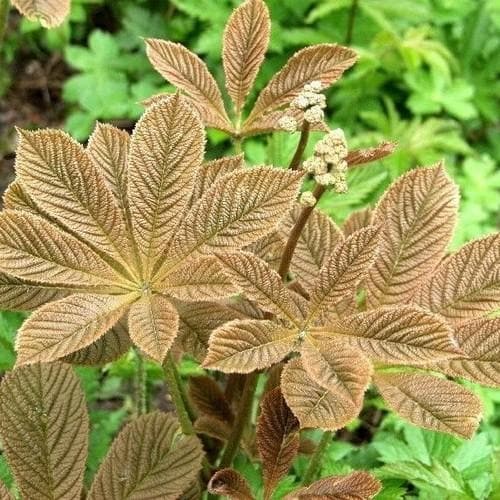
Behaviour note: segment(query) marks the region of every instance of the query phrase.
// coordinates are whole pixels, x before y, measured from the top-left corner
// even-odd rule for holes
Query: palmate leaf
[[[52,28],[60,25],[69,14],[70,10],[70,0],[12,0],[13,5],[26,17],[31,20],[39,20],[42,26],[46,28]]]
[[[274,489],[278,483],[288,472],[298,452],[300,443],[299,434],[299,422],[288,407],[278,386],[264,396],[261,403],[261,413],[258,421],[256,437],[256,444],[262,463],[265,489],[264,498],[271,498]]]
[[[221,495],[233,500],[253,500],[253,496],[251,492],[250,487],[247,481],[240,473],[233,469],[226,468],[218,471],[212,477],[208,485],[208,491],[215,495]]]
[[[436,271],[421,287],[417,292],[413,300],[425,308],[431,310],[444,316],[450,322],[456,324],[481,315],[494,310],[500,305],[500,234],[495,234],[467,244],[457,252],[443,261]]]
[[[367,295],[367,304],[371,308],[405,301],[413,295],[417,286],[436,268],[445,254],[445,250],[450,240],[456,221],[458,199],[457,188],[446,174],[442,165],[431,168],[420,168],[409,172],[392,185],[379,203],[374,213],[374,223],[381,226],[381,236],[380,251],[366,281]]]
[[[83,485],[83,477],[87,452],[88,430],[89,425],[84,394],[77,378],[70,366],[60,363],[37,364],[16,369],[5,376],[0,387],[0,432],[5,453],[21,494],[23,498],[38,499],[47,499],[80,498]]]
[[[0,481],[0,500],[13,500],[14,498],[6,486],[3,482],[4,481]]]
[[[154,68],[169,82],[186,92],[191,99],[192,104],[197,108],[206,124],[213,127],[231,131],[232,125],[227,116],[221,94],[216,82],[210,73],[205,63],[196,55],[180,44],[157,39],[147,39],[146,44],[148,57]]]
[[[347,218],[342,226],[342,231],[346,237],[352,234],[357,231],[373,224],[373,212],[370,208],[366,208],[354,212]]]
[[[226,81],[226,86],[228,93],[232,100],[237,114],[241,111],[247,95],[252,87],[265,55],[269,41],[270,31],[270,23],[269,12],[263,0],[247,0],[233,12],[225,28],[223,42],[223,64]]]
[[[234,419],[233,411],[221,388],[217,382],[208,376],[198,376],[196,377],[191,377],[189,383],[189,395],[197,409],[202,415],[212,417],[231,424]]]
[[[381,490],[382,486],[378,480],[366,472],[362,471],[356,471],[344,476],[333,476],[321,479],[308,486],[295,491],[284,498],[288,500],[325,499],[338,500],[368,500],[374,497]]]
[[[105,498],[111,500],[121,500],[126,498],[132,500],[141,500],[145,498],[178,498],[189,486],[199,472],[203,455],[201,445],[195,436],[185,436],[181,434],[179,424],[174,416],[155,412],[140,417],[134,420],[125,427],[114,441],[110,451],[99,469],[88,496],[89,500],[100,500]]]
[[[390,408],[412,423],[421,427],[457,435],[466,438],[472,437],[478,425],[482,410],[479,398],[461,386],[445,379],[416,373],[377,373],[374,377],[374,382]]]
[[[37,215],[40,215],[40,210],[35,203],[19,180],[20,179],[15,179],[8,187],[4,193],[3,198],[3,205],[4,209],[21,210]]]
[[[235,320],[216,329],[210,337],[208,354],[203,364],[204,367],[230,373],[249,373],[255,370],[266,368],[280,361],[292,350],[297,339],[297,331],[280,325],[272,321],[264,320]]]

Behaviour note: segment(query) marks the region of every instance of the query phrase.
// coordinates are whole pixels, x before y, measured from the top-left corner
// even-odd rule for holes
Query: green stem
[[[10,0],[0,0],[0,47],[1,47],[7,30],[8,22],[8,16],[10,8]]]
[[[315,479],[317,475],[320,464],[324,453],[327,447],[330,443],[333,436],[333,432],[329,431],[323,433],[323,435],[309,463],[309,465],[305,473],[302,484],[306,486],[312,483]]]
[[[350,45],[352,41],[353,35],[354,25],[358,7],[358,0],[352,0],[348,18],[347,30],[346,32],[345,43],[346,45]]]
[[[233,144],[235,152],[238,155],[242,153],[242,138],[238,137],[235,137],[233,140]]]
[[[306,147],[309,139],[310,131],[310,126],[308,121],[304,120],[303,123],[300,137],[298,145],[294,155],[289,166],[290,170],[297,170],[300,166],[301,161]]]
[[[146,384],[147,380],[143,357],[137,349],[135,351],[137,363],[137,367],[135,385],[135,395],[136,413],[138,416],[147,413],[147,388]]]
[[[247,376],[240,401],[235,421],[221,460],[219,467],[224,468],[230,467],[239,448],[239,445],[244,431],[250,420],[253,403],[254,394],[257,386],[258,376],[258,372],[253,372]]]
[[[176,369],[175,364],[170,353],[169,353],[163,365],[164,374],[172,401],[176,411],[181,427],[183,433],[187,435],[191,435],[195,434],[190,414],[192,414],[192,410],[188,410],[187,398],[183,398],[183,392],[182,383]]]

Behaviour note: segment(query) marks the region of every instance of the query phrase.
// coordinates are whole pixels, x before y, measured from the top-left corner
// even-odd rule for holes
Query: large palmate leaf
[[[299,433],[299,422],[288,407],[279,388],[275,388],[264,396],[261,405],[261,413],[258,421],[256,437],[257,449],[262,462],[265,492],[264,498],[270,498],[276,485],[287,473],[298,452],[300,444]]]
[[[233,469],[226,468],[218,471],[213,475],[208,485],[208,491],[214,495],[221,495],[233,500],[253,500],[253,496],[249,485],[247,481],[240,473]]]
[[[210,73],[205,63],[196,55],[180,44],[157,39],[150,39],[146,40],[147,48],[147,55],[153,66],[165,79],[184,91],[192,98],[191,102],[199,110],[204,122],[208,125],[225,130],[231,130],[232,126],[225,111],[221,94],[216,82]]]
[[[246,98],[253,84],[260,67],[264,59],[269,41],[270,31],[270,22],[268,9],[263,0],[247,0],[233,12],[226,26],[223,42],[223,64],[226,80],[226,88],[234,104],[236,114],[240,113]]]
[[[446,317],[449,322],[456,323],[482,315],[497,308],[500,303],[500,234],[495,234],[467,244],[443,262],[436,271],[422,286],[413,299],[425,308],[436,312]]]
[[[451,328],[439,316],[411,306],[393,306],[357,314],[335,321],[323,328],[323,333],[334,338],[344,341],[370,358],[382,362],[393,363],[420,364],[431,361],[456,357],[461,352],[454,341]]]
[[[146,278],[151,278],[154,265],[165,250],[168,242],[179,222],[189,201],[196,173],[202,161],[204,145],[204,136],[201,123],[196,112],[178,95],[148,109],[137,124],[130,145],[130,155],[128,194],[134,234],[142,258]]]
[[[312,81],[320,81],[324,87],[329,86],[339,79],[345,71],[355,63],[357,58],[356,54],[353,50],[334,44],[322,44],[305,48],[297,52],[277,74],[270,81],[260,94],[249,117],[245,123],[244,128],[248,128],[258,118],[288,103],[303,90],[304,85]]]
[[[309,217],[298,239],[296,247],[292,259],[290,267],[303,286],[309,291],[312,289],[319,273],[320,269],[337,244],[344,239],[339,229],[331,219],[325,214],[318,210],[314,210]],[[282,231],[284,237],[288,237],[289,234],[302,212],[303,207],[296,205],[292,210],[289,217],[284,220]]]
[[[31,20],[39,20],[42,26],[48,28],[52,28],[60,25],[69,14],[70,10],[70,0],[12,0],[13,5],[26,17]]]
[[[5,376],[0,387],[0,432],[4,450],[22,497],[28,499],[79,499],[82,491],[88,440],[88,419],[85,398],[78,379],[69,365],[54,363],[52,364],[37,364],[16,369]]]
[[[288,329],[274,322],[265,320],[235,320],[216,329],[210,337],[208,354],[204,362],[204,367],[230,373],[247,373],[268,367],[284,358],[292,350],[297,338],[296,330]]]
[[[85,294],[87,295],[71,295],[55,302],[48,303],[37,310],[23,325],[16,340],[17,360],[18,364],[30,364],[40,361],[49,361],[60,358],[88,346],[97,340],[117,322],[124,313],[130,303],[136,299],[136,294],[110,296]]]
[[[174,416],[155,412],[135,419],[125,427],[114,441],[110,451],[99,469],[88,496],[89,500],[121,500],[125,499],[140,500],[147,498],[178,498],[189,486],[199,472],[203,455],[201,445],[196,437],[182,435],[177,420]]]
[[[440,262],[451,237],[456,221],[458,199],[457,188],[446,174],[442,165],[431,168],[421,168],[411,171],[396,182],[383,197],[374,212],[374,224],[380,224],[381,228],[380,252],[366,282],[367,288],[367,303],[370,308],[406,301],[414,294],[416,288]]]
[[[390,408],[406,419],[418,426],[433,430],[454,434],[461,437],[470,438],[477,428],[482,410],[480,401],[475,395],[459,385],[444,379],[426,375],[411,373],[379,373],[374,376],[374,382]]]

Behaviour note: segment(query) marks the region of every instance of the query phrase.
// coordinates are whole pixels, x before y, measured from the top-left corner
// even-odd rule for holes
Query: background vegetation
[[[360,61],[329,94],[330,125],[343,127],[351,147],[370,145],[385,139],[399,142],[396,154],[372,167],[353,171],[348,194],[329,197],[321,207],[340,223],[352,210],[374,204],[389,182],[411,167],[445,158],[448,170],[462,189],[460,220],[454,246],[500,227],[500,78],[500,1],[488,0],[267,0],[273,21],[270,55],[257,83],[260,88],[295,50],[310,44],[332,41],[353,46],[360,54]],[[239,0],[74,0],[70,19],[61,27],[47,31],[11,12],[0,55],[0,185],[7,184],[12,167],[15,142],[13,126],[37,127],[44,126],[62,127],[84,142],[96,120],[110,121],[129,130],[143,109],[140,100],[168,89],[163,79],[154,72],[146,58],[141,37],[158,37],[181,42],[202,56],[214,74],[220,76],[220,37],[225,21]],[[378,499],[483,499],[500,497],[500,393],[476,387],[485,404],[485,419],[477,436],[469,442],[418,429],[386,415],[379,399],[370,398],[360,418],[351,424],[330,447],[321,474],[343,473],[357,467],[372,470],[385,483]],[[102,369],[82,368],[78,370],[90,403],[92,429],[89,477],[93,473],[118,429],[133,409],[130,395],[133,391],[134,357],[133,353]],[[299,138],[278,132],[270,137],[249,140],[244,147],[249,163],[287,164]],[[14,361],[13,340],[24,315],[0,312],[0,372],[10,369]],[[148,387],[151,406],[168,406],[165,395],[158,392],[161,371],[147,365]],[[307,456],[296,462],[292,475],[283,480],[276,499],[290,490],[305,467]],[[232,146],[224,134],[212,131],[208,133],[213,157]],[[253,464],[241,460],[236,464],[251,479],[256,493],[260,488]],[[182,364],[183,375],[203,372],[195,363],[188,360]],[[9,472],[0,454],[0,477],[9,483]]]

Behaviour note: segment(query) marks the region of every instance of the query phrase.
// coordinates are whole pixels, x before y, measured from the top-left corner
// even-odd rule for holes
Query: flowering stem
[[[303,123],[300,137],[298,145],[295,153],[293,157],[289,166],[290,170],[296,170],[300,167],[300,163],[306,147],[308,142],[310,131],[310,126],[308,121],[304,120]]]
[[[345,43],[346,45],[350,45],[352,41],[354,25],[355,20],[358,7],[358,0],[352,0],[348,18],[347,30],[345,39]]]
[[[284,250],[278,271],[283,280],[285,279],[288,273],[291,261],[300,235],[306,224],[308,219],[317,203],[325,191],[325,187],[321,185],[317,185],[312,195],[317,199],[315,205],[304,207],[291,231]]]
[[[321,461],[324,453],[327,447],[332,439],[333,433],[330,431],[325,431],[310,461],[307,469],[303,478],[302,485],[307,486],[315,480],[319,467]]]
[[[146,380],[146,373],[144,364],[144,360],[141,354],[138,349],[135,349],[136,360],[137,362],[137,367],[135,385],[135,395],[136,413],[138,416],[147,413]]]

